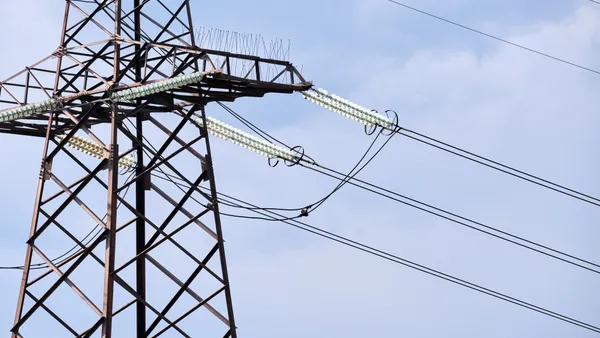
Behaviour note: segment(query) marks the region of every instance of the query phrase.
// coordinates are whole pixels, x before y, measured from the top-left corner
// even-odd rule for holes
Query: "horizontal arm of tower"
[[[140,45],[140,51],[122,55],[120,62],[123,71],[118,83],[112,83],[107,61],[112,53],[110,45],[115,41],[97,43],[95,53],[86,53],[79,48],[61,50],[28,67],[0,83],[0,113],[34,104],[41,101],[60,100],[60,107],[53,111],[67,111],[71,116],[57,115],[52,126],[53,132],[62,133],[76,125],[73,118],[93,110],[85,123],[86,127],[110,121],[110,106],[108,100],[111,92],[133,88],[199,72],[212,75],[203,77],[199,82],[186,85],[163,92],[150,94],[140,98],[143,102],[140,106],[134,101],[118,102],[124,109],[122,113],[125,117],[173,111],[181,101],[203,104],[215,101],[233,101],[242,97],[261,97],[269,93],[290,93],[307,90],[313,87],[290,62],[211,50],[173,45],[131,41],[122,41],[122,50],[132,51],[131,46]],[[0,133],[45,137],[49,112],[40,112],[9,121],[0,121]],[[140,83],[130,81],[134,76],[134,64],[143,61],[143,79]],[[63,59],[62,66],[57,67],[58,58]]]

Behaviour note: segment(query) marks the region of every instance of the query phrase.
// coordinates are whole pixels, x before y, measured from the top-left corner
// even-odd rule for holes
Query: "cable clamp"
[[[308,217],[309,215],[308,207],[304,208],[301,211],[300,216],[303,217]]]

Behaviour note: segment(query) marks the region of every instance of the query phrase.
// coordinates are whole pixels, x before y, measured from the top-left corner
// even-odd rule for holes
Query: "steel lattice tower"
[[[312,87],[289,62],[196,47],[189,0],[66,0],[60,47],[49,56],[0,83],[0,113],[19,107],[33,107],[36,113],[0,122],[0,132],[44,138],[41,168],[12,337],[115,337],[198,336],[237,337],[209,140],[205,125],[194,123],[191,118],[206,119],[205,106],[212,101],[232,101],[241,97],[261,97],[267,93],[291,93]],[[204,73],[201,80],[164,91],[145,91],[134,99],[114,100],[114,94],[190,74]],[[80,152],[70,149],[82,135],[91,140],[94,147],[79,144]],[[50,110],[34,103],[46,100],[56,104]],[[134,170],[122,170],[123,160],[135,163]],[[73,250],[55,258],[72,244]],[[88,232],[89,226],[96,224],[97,232]]]

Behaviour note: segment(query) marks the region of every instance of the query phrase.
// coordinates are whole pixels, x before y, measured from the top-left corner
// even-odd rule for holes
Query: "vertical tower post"
[[[27,285],[29,278],[32,260],[34,240],[31,240],[37,231],[39,219],[39,211],[41,200],[44,190],[44,184],[48,177],[49,171],[52,162],[47,161],[47,157],[49,148],[49,144],[52,136],[51,131],[51,127],[53,123],[53,114],[49,114],[48,118],[47,127],[42,154],[42,158],[39,178],[36,193],[33,213],[29,236],[30,239],[27,244],[25,259],[16,310],[11,337],[17,338],[18,334],[15,330],[16,327],[18,331],[18,325],[22,325],[21,321],[23,314],[24,303],[27,295]],[[65,6],[64,17],[61,33],[60,42],[60,47],[64,47],[69,11],[70,7],[68,1]],[[59,82],[56,76],[53,88],[53,97],[57,93]],[[59,56],[57,63],[57,72],[60,71],[62,56]]]
[[[136,255],[138,258],[136,262],[136,290],[140,298],[136,303],[136,334],[137,338],[141,338],[145,337],[146,325],[146,307],[144,303],[146,296],[146,283],[145,279],[146,273],[146,269],[145,260],[142,254],[145,248],[146,233],[145,229],[146,225],[143,218],[137,218],[136,223]],[[136,117],[136,142],[132,143],[136,150],[136,157],[138,160],[138,164],[136,168],[136,176],[143,176],[144,177],[136,182],[136,209],[140,214],[145,215],[146,211],[146,189],[148,189],[149,180],[150,176],[144,174],[144,157],[143,146],[136,147],[136,144],[143,144],[143,115],[139,114]],[[141,15],[140,0],[134,0],[134,37],[136,41],[141,41]],[[142,60],[140,57],[135,64],[135,78],[136,82],[142,82]],[[141,45],[135,45],[135,51],[138,56],[141,51]],[[139,107],[142,103],[142,100],[137,99],[135,104]]]
[[[206,141],[207,154],[206,158],[207,174],[209,178],[212,204],[214,215],[220,256],[222,276],[223,276],[224,283],[228,287],[224,290],[227,306],[229,319],[231,330],[229,332],[232,338],[237,338],[237,334],[233,310],[233,306],[228,272],[227,267],[222,227],[219,210],[219,203],[217,193],[216,183],[209,138],[207,136]],[[206,122],[206,111],[205,107],[202,107],[202,119]],[[208,134],[206,129],[207,123],[204,123],[204,133]]]
[[[108,189],[107,217],[108,235],[106,240],[104,290],[103,312],[104,322],[102,328],[102,338],[112,338],[113,334],[113,315],[114,297],[116,245],[117,216],[117,204],[118,198],[117,191],[119,184],[118,174],[119,172],[119,156],[118,127],[120,123],[119,110],[119,104],[112,102],[110,105],[111,109],[110,122],[110,140],[108,152]],[[117,37],[121,36],[121,0],[115,0],[115,15],[113,49],[113,73],[112,80],[113,84],[119,83],[121,57],[120,56],[120,42]]]

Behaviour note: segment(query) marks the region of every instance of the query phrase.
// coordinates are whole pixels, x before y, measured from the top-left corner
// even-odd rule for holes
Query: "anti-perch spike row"
[[[369,126],[376,125],[384,127],[389,127],[393,122],[389,117],[382,115],[336,95],[330,95],[325,89],[319,89],[312,91],[301,92],[304,98],[311,102],[322,106],[341,115],[349,118]]]
[[[290,150],[276,145],[249,134],[243,131],[228,125],[212,117],[207,117],[207,129],[209,133],[226,140],[231,140],[233,143],[270,158],[280,158],[286,160],[293,161],[295,157]],[[202,119],[195,119],[195,122],[202,127],[204,124]]]
[[[77,135],[73,135],[66,144],[75,149],[93,157],[100,159],[102,159],[104,154],[104,149],[92,141],[85,138]],[[136,160],[129,156],[124,156],[119,161],[119,166],[125,169],[131,168],[137,164]],[[60,141],[64,140],[65,135],[59,135],[55,137]]]

